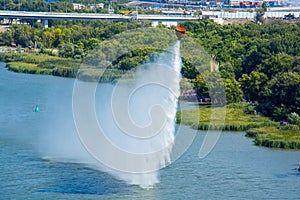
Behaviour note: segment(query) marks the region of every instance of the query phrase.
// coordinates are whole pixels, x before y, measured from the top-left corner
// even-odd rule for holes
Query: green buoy
[[[39,112],[39,109],[38,105],[36,105],[35,110],[35,112]]]

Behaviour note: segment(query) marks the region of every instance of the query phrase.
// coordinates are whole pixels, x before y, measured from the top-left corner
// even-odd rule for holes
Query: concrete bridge
[[[158,22],[176,22],[192,20],[198,20],[200,16],[193,16],[181,15],[177,16],[159,15],[139,15],[141,14],[133,15],[110,14],[83,13],[67,13],[45,12],[37,12],[15,11],[0,11],[0,18],[9,19],[24,19],[41,20],[44,26],[48,26],[48,20],[110,20],[114,21],[135,20],[150,20]]]
[[[46,28],[48,25],[48,20],[110,20],[114,21],[143,20],[149,20],[153,21],[154,26],[160,23],[167,25],[167,26],[174,25],[176,26],[178,22],[182,21],[197,20],[202,19],[202,16],[210,17],[217,20],[228,19],[253,19],[257,13],[253,12],[235,12],[213,11],[203,11],[201,16],[183,15],[149,15],[135,14],[131,15],[111,14],[82,13],[67,13],[45,12],[37,12],[15,11],[0,11],[0,18],[9,19],[19,19],[40,20]],[[296,7],[297,9],[288,11],[282,10],[283,11],[270,10],[264,14],[264,18],[282,18],[286,15],[291,14],[298,18],[300,17],[300,12],[297,11],[298,7]]]

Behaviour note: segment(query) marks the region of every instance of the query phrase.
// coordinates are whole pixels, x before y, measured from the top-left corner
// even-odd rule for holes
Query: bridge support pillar
[[[46,28],[48,28],[48,19],[43,19],[42,22],[43,26]]]

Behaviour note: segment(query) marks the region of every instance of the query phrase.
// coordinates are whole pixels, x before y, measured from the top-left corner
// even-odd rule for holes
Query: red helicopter
[[[176,27],[175,32],[176,30],[176,35],[178,38],[179,41],[181,39],[185,36],[186,32],[186,28],[184,27]]]

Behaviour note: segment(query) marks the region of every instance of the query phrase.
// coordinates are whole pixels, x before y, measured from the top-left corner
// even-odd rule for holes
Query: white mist
[[[73,113],[78,135],[72,127],[67,131],[63,127],[63,131],[58,131],[54,134],[47,134],[43,138],[47,143],[43,148],[43,155],[48,158],[66,162],[75,162],[86,163],[93,168],[108,172],[120,179],[124,180],[130,184],[135,184],[146,188],[152,186],[159,181],[158,174],[158,170],[170,164],[171,160],[170,155],[174,143],[175,121],[177,106],[177,100],[180,94],[180,88],[179,84],[180,80],[181,61],[180,54],[180,41],[178,40],[170,49],[168,52],[161,53],[155,61],[139,67],[134,80],[130,81],[121,78],[117,84],[97,84],[84,82],[76,80],[74,85],[73,100]]]

